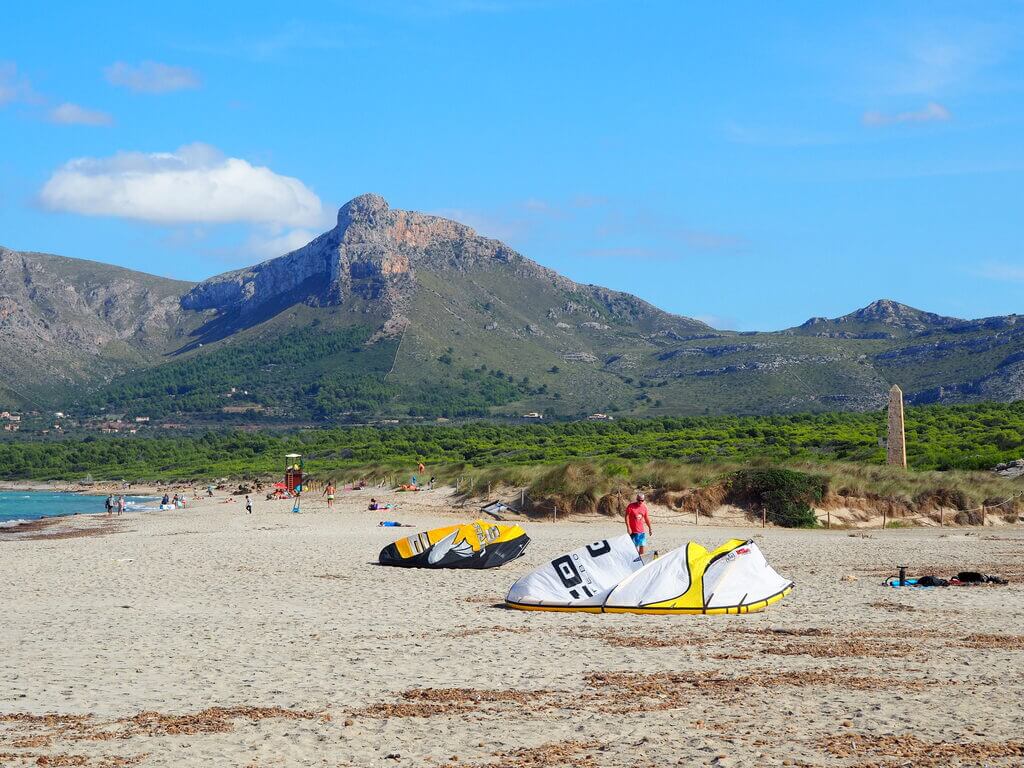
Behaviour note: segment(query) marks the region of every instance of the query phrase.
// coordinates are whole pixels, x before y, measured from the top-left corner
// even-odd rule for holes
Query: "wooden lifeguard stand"
[[[290,453],[285,455],[286,461],[286,465],[284,482],[289,493],[297,495],[301,494],[303,481],[303,468],[302,455],[295,453]]]

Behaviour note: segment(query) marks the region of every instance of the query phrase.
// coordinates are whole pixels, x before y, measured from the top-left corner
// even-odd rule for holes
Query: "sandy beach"
[[[378,550],[402,534],[475,517],[475,506],[455,510],[448,492],[384,495],[398,510],[367,513],[370,490],[344,494],[331,512],[321,500],[307,500],[302,515],[291,514],[291,501],[257,502],[253,516],[222,493],[189,509],[112,518],[80,516],[42,525],[0,541],[3,617],[0,628],[0,765],[165,766],[656,766],[677,765],[914,766],[1024,764],[1024,683],[1017,673],[1024,658],[1024,532],[1020,528],[814,532],[703,527],[655,517],[655,547],[664,551],[693,538],[712,546],[731,536],[756,538],[774,568],[797,583],[794,593],[761,615],[706,617],[525,613],[502,608],[505,591],[517,577],[568,549],[621,531],[620,522],[597,519],[523,523],[533,540],[524,558],[489,572],[385,569],[375,564]],[[897,591],[880,585],[901,564],[942,575],[973,569],[1009,577],[1009,586]],[[415,529],[380,529],[380,519],[399,519]]]

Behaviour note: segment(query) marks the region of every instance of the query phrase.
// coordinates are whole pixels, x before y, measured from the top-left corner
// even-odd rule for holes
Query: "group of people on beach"
[[[637,493],[634,501],[627,505],[624,516],[627,531],[641,556],[645,554],[649,536],[654,535],[649,512],[647,507],[645,494]],[[126,501],[123,495],[116,497],[112,494],[107,496],[105,504],[107,516],[112,514],[116,508],[118,515],[125,513]],[[336,495],[336,488],[333,478],[327,482],[322,495],[326,497],[328,509],[333,509]],[[175,494],[172,500],[165,492],[161,502],[163,506],[185,507],[186,499],[183,495]],[[376,497],[370,499],[368,508],[371,512],[395,508],[391,504],[381,503]],[[253,514],[253,499],[248,493],[245,497],[245,509],[248,514]],[[417,469],[422,473],[424,468],[421,463]],[[430,478],[430,487],[433,486],[434,478]],[[359,487],[365,487],[361,482]]]
[[[172,506],[175,508],[183,508],[187,506],[187,497],[183,494],[175,493],[172,499],[166,492],[161,499],[161,507]]]
[[[634,501],[627,505],[624,518],[628,532],[641,557],[645,554],[648,542],[648,537],[653,535],[653,529],[648,508],[645,503],[646,499],[645,494],[637,493]],[[322,494],[326,499],[328,509],[333,509],[336,495],[336,487],[333,479],[329,479]],[[393,508],[393,505],[380,502],[376,497],[370,499],[368,507],[369,511],[379,511]],[[425,466],[421,461],[416,468],[421,476],[425,471]],[[252,509],[250,497],[246,496],[246,510],[251,513]],[[435,478],[431,476],[428,487],[433,490]],[[412,486],[418,488],[416,475],[412,477]]]

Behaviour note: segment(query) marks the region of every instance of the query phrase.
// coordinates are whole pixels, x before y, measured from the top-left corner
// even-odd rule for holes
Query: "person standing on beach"
[[[336,491],[333,480],[329,480],[327,484],[323,495],[327,497],[327,505],[328,509],[332,509],[334,505],[335,491]]]
[[[126,501],[124,495],[120,495],[117,502],[118,511],[118,515],[123,515],[125,511],[126,505]]]
[[[246,495],[245,500],[247,514],[252,514],[253,508],[251,497],[248,495]]]
[[[648,533],[653,536],[653,531],[648,510],[645,504],[645,497],[644,493],[638,493],[635,501],[627,506],[625,514],[625,522],[629,533],[640,555],[644,556]]]
[[[105,507],[107,515],[111,515],[113,511],[114,502],[112,494],[108,496],[105,501]]]

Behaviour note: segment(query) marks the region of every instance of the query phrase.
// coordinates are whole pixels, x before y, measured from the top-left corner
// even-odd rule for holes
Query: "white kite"
[[[767,562],[759,548],[751,541],[732,539],[711,552],[696,542],[691,542],[643,565],[627,535],[614,539],[596,543],[559,557],[518,580],[509,591],[506,602],[510,607],[531,610],[580,611],[591,612],[673,614],[733,614],[758,612],[789,594],[795,584],[777,573]]]

